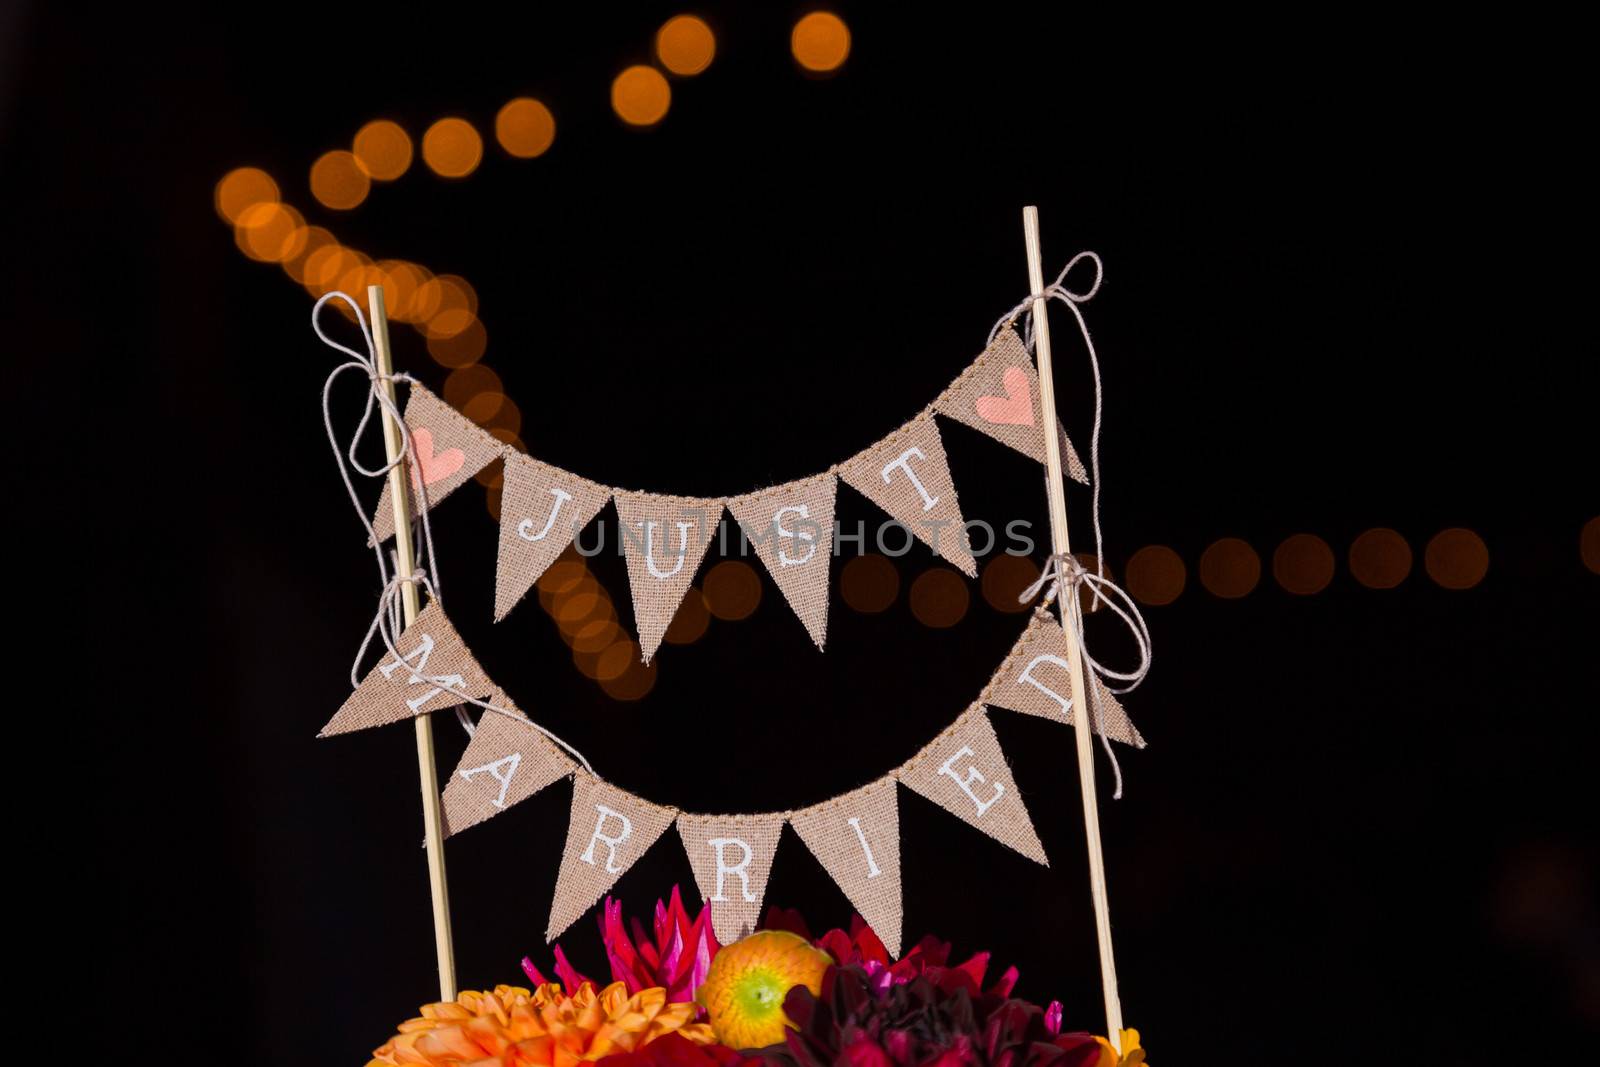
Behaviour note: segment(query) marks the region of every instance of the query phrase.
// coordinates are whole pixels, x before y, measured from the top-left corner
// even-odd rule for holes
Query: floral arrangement
[[[471,1065],[475,1067],[569,1067],[603,1060],[607,1067],[1141,1067],[1146,1061],[1137,1030],[1123,1030],[1120,1054],[1104,1037],[1063,1030],[1063,1007],[1058,1000],[1043,1006],[1012,996],[1019,972],[1009,967],[987,986],[988,952],[951,964],[951,945],[929,936],[894,961],[870,927],[856,915],[848,932],[836,928],[814,939],[798,912],[771,907],[760,930],[723,947],[712,932],[708,905],[691,919],[675,886],[668,901],[657,901],[650,929],[636,918],[625,924],[620,901],[607,897],[599,922],[612,981],[604,986],[576,971],[558,943],[554,951],[554,981],[547,979],[529,957],[521,961],[533,989],[501,985],[491,992],[463,992],[454,1002],[429,1004],[374,1053],[368,1065]]]

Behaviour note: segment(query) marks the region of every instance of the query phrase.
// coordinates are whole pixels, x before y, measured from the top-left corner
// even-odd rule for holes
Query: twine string
[[[1048,585],[1045,604],[1066,589],[1075,594],[1080,587],[1089,588],[1093,607],[1106,606],[1129,628],[1139,649],[1139,665],[1129,673],[1114,670],[1092,657],[1083,628],[1083,607],[1078,595],[1063,597],[1060,610],[1071,613],[1072,628],[1082,659],[1096,676],[1126,684],[1106,686],[1112,693],[1125,693],[1137,687],[1148,673],[1153,655],[1149,629],[1132,598],[1105,574],[1101,505],[1100,443],[1103,421],[1103,385],[1097,353],[1081,307],[1096,295],[1103,279],[1103,263],[1095,252],[1086,250],[1074,255],[1049,286],[1020,302],[998,320],[989,332],[988,343],[1004,328],[1026,314],[1024,345],[1031,352],[1035,343],[1035,304],[1057,299],[1071,311],[1084,342],[1094,380],[1094,413],[1090,445],[1091,515],[1096,570],[1091,574],[1070,554],[1052,553],[1039,578],[1019,595],[1019,603],[1031,602]],[[1122,774],[1097,707],[1096,686],[1085,686],[1090,719],[1112,766],[1116,778],[1115,800],[1122,796]],[[1080,263],[1093,264],[1093,278],[1087,288],[1080,291],[1067,287],[1066,278]]]
[[[376,612],[351,666],[351,687],[360,687],[361,666],[377,636],[397,662],[410,671],[411,680],[446,689],[466,702],[530,726],[570,754],[592,775],[592,765],[575,747],[521,713],[466,694],[447,683],[447,677],[425,675],[396,647],[396,635],[403,631],[399,592],[403,585],[412,584],[427,592],[430,601],[442,603],[426,487],[420,479],[412,479],[419,517],[416,521],[428,565],[408,575],[399,575],[397,557],[387,556],[355,488],[352,471],[371,478],[385,478],[408,456],[413,470],[420,469],[411,435],[398,408],[382,386],[385,381],[415,383],[414,377],[401,373],[384,375],[378,372],[373,336],[359,304],[343,292],[333,291],[320,298],[312,309],[312,327],[326,345],[351,357],[330,372],[323,389],[323,417],[325,430],[347,493],[374,550],[381,586]],[[331,394],[340,376],[361,370],[369,381],[364,409],[346,448],[342,445],[333,422]],[[377,407],[399,428],[402,444],[400,454],[380,467],[368,468],[355,455]],[[361,353],[327,336],[319,320],[322,308],[331,299],[342,299],[354,312],[368,351]],[[454,712],[470,738],[475,728],[464,706],[458,705]]]

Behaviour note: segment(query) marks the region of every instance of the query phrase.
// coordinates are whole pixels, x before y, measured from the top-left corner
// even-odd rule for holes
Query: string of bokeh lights
[[[446,401],[502,441],[520,449],[521,414],[495,371],[483,362],[488,342],[476,291],[465,278],[401,259],[375,260],[307,219],[283,198],[279,183],[261,168],[240,167],[220,178],[214,193],[216,211],[233,228],[238,249],[253,260],[276,264],[314,299],[334,290],[362,294],[368,285],[382,285],[390,317],[417,330],[431,358],[448,371],[442,392]],[[539,603],[556,624],[577,669],[618,701],[639,700],[655,685],[657,666],[640,663],[636,645],[620,623],[611,596],[571,549],[537,583]],[[616,117],[631,128],[653,129],[666,118],[672,103],[671,78],[693,78],[709,68],[717,52],[716,34],[702,18],[685,14],[666,19],[653,36],[654,65],[634,64],[615,75],[609,100]],[[417,149],[405,128],[382,117],[360,127],[348,149],[329,150],[311,164],[307,183],[314,201],[331,212],[351,212],[366,202],[375,183],[395,182],[413,170]],[[761,604],[764,580],[748,562],[734,559],[716,563],[687,595],[664,637],[671,644],[691,644],[705,635],[714,619],[733,623],[751,616]],[[1411,545],[1393,529],[1373,528],[1354,539],[1345,557],[1349,576],[1368,590],[1391,590],[1406,582],[1415,566]],[[1334,551],[1321,537],[1304,532],[1282,540],[1271,553],[1270,573],[1280,589],[1299,598],[1329,589],[1338,571]],[[1488,573],[1489,551],[1482,538],[1469,529],[1451,528],[1436,533],[1423,548],[1423,568],[1437,587],[1457,591],[1476,587]],[[1197,558],[1197,581],[1210,595],[1227,601],[1247,597],[1262,585],[1263,559],[1248,542],[1228,536],[1210,544]],[[480,169],[485,153],[484,138],[467,118],[448,116],[433,122],[421,136],[421,162],[441,180],[464,180]],[[1138,602],[1153,607],[1173,604],[1189,587],[1189,569],[1178,552],[1165,545],[1148,545],[1128,557],[1120,581]],[[850,30],[835,13],[814,10],[797,20],[790,33],[791,56],[801,73],[823,77],[838,72],[850,53]],[[901,568],[883,554],[862,553],[838,568],[839,601],[864,615],[886,612],[901,599]],[[936,563],[915,575],[904,598],[913,617],[929,628],[955,627],[971,610],[969,585],[956,571]],[[556,117],[542,100],[521,96],[504,104],[493,118],[494,140],[510,159],[532,161],[552,150]],[[1008,614],[1029,610],[1016,596],[1039,575],[1038,565],[1026,557],[997,554],[984,563],[978,588],[991,609]],[[1579,549],[1586,567],[1600,575],[1600,517],[1584,525]],[[489,514],[498,523],[503,474],[497,464],[476,475],[486,489]],[[1078,558],[1093,568],[1093,555]]]

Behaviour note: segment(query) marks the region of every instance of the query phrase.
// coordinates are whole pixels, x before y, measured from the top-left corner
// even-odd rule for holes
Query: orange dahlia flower
[[[424,1005],[421,1016],[405,1022],[397,1034],[375,1051],[369,1065],[474,1065],[486,1067],[569,1067],[619,1052],[631,1052],[670,1032],[701,1045],[715,1041],[708,1024],[692,1022],[698,1007],[691,1002],[668,1003],[665,989],[652,987],[629,996],[622,981],[598,991],[587,982],[569,998],[558,983],[544,984],[532,990],[500,984],[491,992],[463,991],[455,1001]]]

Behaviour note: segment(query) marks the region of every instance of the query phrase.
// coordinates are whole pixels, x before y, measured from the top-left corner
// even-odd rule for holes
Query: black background
[[[59,922],[84,951],[46,950],[72,977],[117,997],[118,1048],[158,1047],[197,1062],[355,1064],[435,989],[411,730],[397,727],[319,743],[377,588],[322,435],[317,395],[332,360],[308,330],[308,297],[275,268],[245,260],[211,206],[214,183],[233,166],[263,166],[307,215],[363,250],[465,274],[480,291],[491,362],[522,409],[529,451],[604,482],[694,494],[732,493],[825,468],[915,412],[977,352],[992,321],[1027,291],[1019,209],[1039,204],[1048,273],[1084,247],[1105,257],[1106,285],[1087,310],[1106,370],[1105,517],[1113,569],[1141,544],[1171,544],[1190,567],[1190,587],[1172,606],[1149,609],[1157,666],[1128,704],[1151,747],[1123,757],[1128,797],[1101,803],[1125,1013],[1161,1063],[1389,1060],[1474,1063],[1570,1050],[1600,1022],[1600,928],[1592,841],[1597,578],[1579,560],[1579,528],[1596,513],[1593,341],[1571,325],[1593,301],[1584,120],[1562,26],[1399,26],[1383,19],[1102,26],[1061,5],[945,11],[847,3],[854,51],[835,78],[802,78],[786,51],[796,7],[708,4],[720,51],[655,131],[626,130],[607,108],[607,85],[677,7],[609,4],[476,12],[464,8],[230,8],[228,15],[12,4],[3,26],[5,261],[13,398],[78,465],[46,470],[13,448],[12,473],[62,493],[45,526],[62,559],[20,577],[64,574],[94,632],[59,704],[101,757],[88,770],[55,733],[83,821],[33,808],[46,870],[90,890]],[[793,808],[882,774],[967,705],[1014,638],[1021,620],[975,603],[959,627],[927,630],[900,603],[877,617],[833,605],[827,654],[812,649],[770,582],[757,615],[661,652],[659,683],[644,702],[617,704],[574,669],[548,615],[528,607],[490,624],[495,529],[472,482],[437,511],[451,613],[492,676],[626,788],[694,811]],[[903,791],[907,942],[927,930],[1021,968],[1023,996],[1066,1001],[1069,1026],[1102,1027],[1070,734],[1044,721],[1000,713],[995,724],[1054,866],[1043,870]],[[569,800],[560,785],[448,845],[459,971],[466,988],[519,980],[523,953],[548,961],[542,936]],[[393,117],[413,132],[452,112],[486,127],[505,98],[542,96],[559,121],[555,149],[531,163],[489,152],[470,180],[444,183],[420,167],[332,222],[305,191],[306,167],[372,117]],[[1323,536],[1342,559],[1327,591],[1295,598],[1270,580],[1238,602],[1211,597],[1194,577],[1199,552],[1222,535],[1270,548],[1300,530]],[[983,436],[946,423],[945,439],[968,518],[1045,520],[1036,468]],[[825,927],[847,921],[849,907],[797,839],[786,833],[767,895]],[[1341,562],[1351,538],[1372,525],[1398,528],[1420,557],[1399,589],[1365,590]],[[1493,562],[1476,589],[1445,591],[1421,572],[1421,546],[1443,526],[1481,533]],[[630,913],[692,877],[669,837],[619,882]],[[1087,369],[1064,317],[1057,322],[1063,418],[1087,445]],[[397,362],[437,389],[443,379],[413,331],[396,330]],[[603,974],[597,932],[586,918],[561,940],[583,968]],[[626,574],[607,556],[595,570],[626,614]],[[863,498],[841,490],[841,521],[876,518]],[[461,732],[440,720],[441,766],[453,767]],[[921,549],[898,562],[905,583],[930,563]]]

